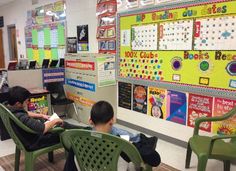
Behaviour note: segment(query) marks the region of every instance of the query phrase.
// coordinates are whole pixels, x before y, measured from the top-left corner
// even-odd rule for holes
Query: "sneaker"
[[[151,149],[154,150],[156,149],[156,145],[158,140],[158,138],[153,136],[154,137],[148,137],[145,135],[141,133],[140,136],[140,141],[141,141],[143,145],[148,146],[150,146]]]

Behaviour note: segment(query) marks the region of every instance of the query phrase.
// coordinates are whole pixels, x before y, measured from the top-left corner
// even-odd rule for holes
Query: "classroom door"
[[[3,38],[2,29],[0,29],[0,68],[5,68],[5,62],[4,55],[3,42]]]
[[[10,60],[17,60],[18,58],[17,49],[16,34],[16,30],[15,25],[11,25],[13,26],[8,26],[9,43],[10,46],[9,47]]]

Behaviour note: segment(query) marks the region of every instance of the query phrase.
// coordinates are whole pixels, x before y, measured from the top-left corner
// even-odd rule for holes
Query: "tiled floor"
[[[196,171],[197,161],[197,157],[193,154],[192,156],[191,167],[190,169],[186,169],[184,168],[185,160],[186,149],[167,142],[163,141],[159,139],[157,145],[157,150],[160,154],[162,159],[162,162],[182,171],[186,170],[187,171]],[[5,141],[0,141],[0,157],[14,153],[15,147],[15,146],[12,140],[7,140]],[[222,162],[214,160],[209,160],[208,163],[206,171],[223,171],[223,166]],[[236,165],[231,165],[231,171],[236,170]],[[131,130],[125,127],[118,125],[118,127],[125,128],[127,130],[134,132],[136,131],[132,130]],[[1,168],[0,166],[0,171],[2,171]]]

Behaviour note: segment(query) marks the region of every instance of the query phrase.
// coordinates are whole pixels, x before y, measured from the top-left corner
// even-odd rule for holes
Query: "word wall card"
[[[131,32],[132,50],[157,50],[158,38],[158,28],[157,24],[150,24],[152,25],[134,26],[132,27]]]
[[[195,23],[195,38],[194,49],[197,50],[236,50],[236,16],[224,16],[215,18],[217,17],[198,19],[197,19]]]
[[[191,50],[192,48],[192,42],[193,24],[193,20],[178,20],[180,21],[168,22],[164,23],[166,22],[160,24],[160,35],[159,50]]]

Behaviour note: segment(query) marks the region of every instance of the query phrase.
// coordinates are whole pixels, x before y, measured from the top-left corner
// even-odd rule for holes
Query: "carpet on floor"
[[[47,154],[43,155],[42,155],[36,159],[34,170],[37,171],[62,171],[65,163],[65,159],[64,150],[60,149],[61,150],[56,150],[54,153],[54,163],[52,163],[48,162]],[[0,158],[0,167],[1,167],[6,171],[13,171],[14,169],[14,159],[15,155],[13,154],[6,156]],[[153,168],[153,171],[178,171],[178,170],[174,168],[163,163],[161,163],[161,165],[155,168]],[[24,156],[22,153],[20,163],[20,171],[24,171]]]

